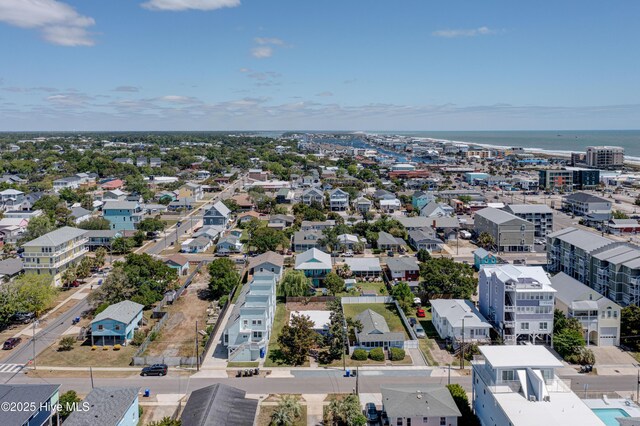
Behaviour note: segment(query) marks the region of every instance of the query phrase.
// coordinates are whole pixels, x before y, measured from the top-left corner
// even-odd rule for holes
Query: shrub
[[[136,346],[140,346],[144,342],[146,335],[142,330],[137,330],[139,331],[135,331],[134,336],[132,341],[132,345]]]
[[[96,316],[106,309],[110,304],[108,302],[104,302],[97,306],[94,312],[94,316]]]
[[[352,358],[353,360],[362,361],[366,360],[368,356],[367,351],[363,349],[356,349],[353,351]]]
[[[97,350],[98,348],[98,346],[94,345],[93,345],[91,349],[93,351]]]
[[[404,359],[405,357],[405,353],[404,349],[392,347],[390,350],[390,360],[395,361],[400,361]]]
[[[384,361],[385,359],[385,355],[383,349],[378,347],[373,349],[369,352],[369,357],[371,360],[378,361]]]
[[[156,340],[158,336],[158,332],[156,331],[152,331],[149,336],[149,340],[152,342]]]
[[[75,343],[75,338],[71,336],[68,336],[61,339],[58,350],[61,351],[68,351],[72,350]]]
[[[117,344],[113,346],[113,350],[116,351],[120,350],[123,347],[119,344]]]
[[[103,346],[103,351],[109,350],[110,348],[110,346]]]
[[[228,295],[221,296],[218,302],[219,306],[222,307],[227,304],[228,300]],[[240,291],[239,289],[235,291]]]

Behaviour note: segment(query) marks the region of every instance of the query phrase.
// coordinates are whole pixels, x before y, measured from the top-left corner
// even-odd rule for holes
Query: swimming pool
[[[631,417],[625,410],[617,408],[595,408],[591,410],[608,426],[620,426],[616,418],[625,417]]]

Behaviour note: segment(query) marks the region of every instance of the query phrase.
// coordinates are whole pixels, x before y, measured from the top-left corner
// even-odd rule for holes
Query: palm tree
[[[302,410],[298,397],[291,395],[286,395],[282,397],[271,417],[271,425],[278,426],[292,425],[295,419],[300,418]]]

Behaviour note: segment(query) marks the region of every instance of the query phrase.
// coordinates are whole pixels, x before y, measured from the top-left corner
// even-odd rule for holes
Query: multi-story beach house
[[[135,230],[138,223],[142,220],[143,212],[139,203],[135,201],[111,201],[105,203],[102,210],[104,218],[110,222],[112,230]]]
[[[512,214],[533,224],[534,226],[534,237],[544,237],[553,231],[553,210],[544,204],[513,204],[511,205],[507,205],[504,210]]]
[[[306,205],[310,205],[313,203],[318,203],[322,205],[324,204],[324,193],[320,189],[314,188],[309,188],[302,193],[302,203]]]
[[[474,229],[477,235],[487,232],[491,236],[498,251],[503,252],[529,252],[533,250],[535,226],[530,222],[505,211],[489,207],[476,212],[474,223]]]
[[[600,215],[603,216],[603,220],[609,220],[612,213],[612,206],[611,201],[583,192],[578,192],[564,197],[563,196],[562,205],[563,210],[578,216]]]
[[[203,223],[205,225],[213,225],[220,226],[226,228],[230,222],[231,210],[221,201],[219,201],[214,204],[204,208]]]
[[[329,193],[329,202],[331,211],[346,211],[349,206],[349,194],[341,189],[337,188]]]

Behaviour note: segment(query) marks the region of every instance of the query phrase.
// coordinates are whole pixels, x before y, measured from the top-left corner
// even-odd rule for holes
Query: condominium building
[[[504,425],[521,426],[555,425],[572,426],[606,426],[603,422],[571,389],[570,380],[561,379],[556,375],[555,370],[564,366],[547,348],[540,346],[518,345],[520,346],[479,346],[481,355],[472,361],[472,406],[482,425],[500,426]]]
[[[513,204],[505,206],[504,210],[512,214],[533,224],[534,226],[534,237],[544,237],[553,231],[553,210],[544,204]]]
[[[599,215],[610,218],[612,212],[612,202],[606,199],[583,192],[579,192],[563,197],[562,202],[562,209],[578,216]]]
[[[24,251],[23,256],[25,272],[30,272],[40,274],[49,274],[53,276],[57,285],[59,284],[61,273],[71,265],[77,264],[87,251],[86,246],[88,242],[86,235],[87,231],[70,227],[63,227],[23,244]]]
[[[590,287],[600,294],[623,306],[631,304],[640,304],[640,247],[627,243],[614,241],[591,232],[572,228],[567,228],[550,234],[547,238],[547,245],[548,271],[553,272],[563,272]]]
[[[598,168],[609,168],[622,167],[624,164],[624,148],[613,146],[592,146],[586,148],[586,164],[591,167]]]
[[[573,191],[573,172],[569,170],[539,170],[539,188],[550,191],[558,190],[565,191]]]
[[[479,271],[479,304],[480,312],[496,329],[501,335],[506,344],[515,344],[519,341],[550,341],[553,328],[554,295],[556,291],[550,284],[549,278],[542,267],[517,266],[508,264],[497,266],[486,266]]]
[[[534,224],[505,211],[493,208],[486,208],[476,212],[474,220],[474,231],[479,235],[485,232],[492,236],[495,245],[500,252],[528,252],[533,251],[534,237]]]

